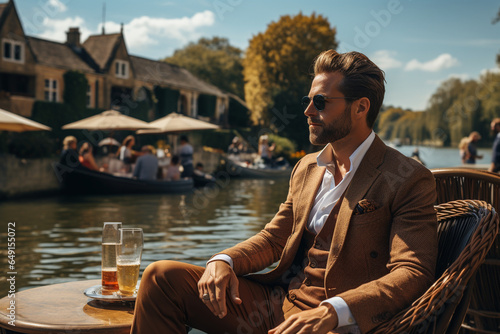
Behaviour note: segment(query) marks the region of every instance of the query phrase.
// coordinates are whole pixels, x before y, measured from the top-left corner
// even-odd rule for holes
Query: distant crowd
[[[78,145],[77,139],[73,136],[67,136],[63,142],[63,149],[60,158],[60,163],[73,168],[77,167],[99,172],[104,172],[124,176],[128,176],[142,180],[160,180],[173,181],[188,177],[192,177],[196,174],[204,174],[203,170],[204,166],[201,162],[197,163],[195,168],[193,164],[193,156],[194,150],[186,135],[180,137],[180,146],[174,155],[170,154],[170,152],[158,151],[151,145],[144,145],[139,152],[133,149],[136,143],[134,136],[128,135],[123,141],[116,153],[112,155],[108,161],[99,167],[93,154],[93,148],[91,144],[87,142],[83,142],[77,151]],[[169,160],[168,164],[163,163],[164,160]],[[159,157],[168,159],[162,159],[162,164]]]

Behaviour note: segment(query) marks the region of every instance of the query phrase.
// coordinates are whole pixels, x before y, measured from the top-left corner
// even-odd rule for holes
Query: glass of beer
[[[116,261],[116,249],[120,241],[120,229],[123,223],[119,222],[105,222],[103,227],[102,240],[102,289],[101,287],[102,294],[111,294],[116,291],[118,291],[117,272]]]
[[[121,234],[120,243],[116,249],[117,275],[119,290],[122,295],[133,295],[135,291],[138,280],[143,246],[143,232],[141,228],[122,228],[120,234]]]

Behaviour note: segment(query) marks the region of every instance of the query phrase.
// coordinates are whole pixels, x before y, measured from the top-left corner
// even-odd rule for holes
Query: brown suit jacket
[[[437,252],[437,228],[436,215],[433,206],[436,196],[434,179],[430,171],[419,163],[386,146],[377,136],[354,175],[342,201],[335,228],[328,258],[324,285],[327,298],[338,296],[345,300],[354,316],[361,331],[365,333],[407,306],[425,291],[433,281]],[[317,166],[316,159],[318,152],[306,156],[297,163],[291,176],[287,200],[280,205],[279,211],[261,232],[247,240],[222,252],[233,258],[235,274],[242,275],[259,272],[279,260],[276,268],[267,273],[251,275],[254,279],[264,283],[286,285],[318,189],[326,168]],[[363,198],[376,204],[376,210],[368,213],[353,215],[354,208]]]

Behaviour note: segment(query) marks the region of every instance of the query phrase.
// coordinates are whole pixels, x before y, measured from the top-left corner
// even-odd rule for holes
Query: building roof
[[[113,34],[95,35],[89,36],[87,40],[82,44],[85,49],[88,53],[95,61],[97,63],[101,70],[107,70],[110,65],[112,59],[121,39],[121,33]]]
[[[0,4],[0,29],[3,24],[6,16],[7,15],[2,15],[7,13],[6,9],[10,3],[10,2],[7,3],[4,3]]]
[[[38,63],[40,64],[73,70],[78,70],[86,72],[95,72],[93,68],[88,64],[68,45],[56,42],[41,39],[33,37],[27,37],[29,43]]]
[[[136,79],[139,80],[157,85],[165,85],[177,87],[194,90],[201,93],[219,96],[224,96],[226,95],[218,88],[196,77],[187,70],[178,66],[161,61],[157,61],[135,56],[129,56],[134,68]]]

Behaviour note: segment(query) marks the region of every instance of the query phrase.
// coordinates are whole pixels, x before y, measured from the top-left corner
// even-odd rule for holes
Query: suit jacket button
[[[317,263],[315,261],[311,261],[310,263],[310,267],[312,268],[316,268],[317,267]]]
[[[378,252],[374,251],[370,252],[370,257],[375,259],[376,258],[378,257]]]
[[[292,293],[289,294],[289,299],[290,301],[294,301],[296,299],[296,295]]]

